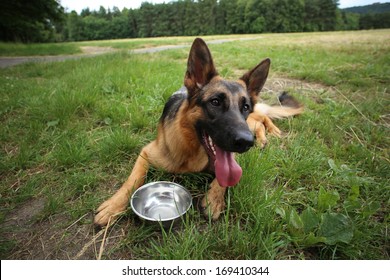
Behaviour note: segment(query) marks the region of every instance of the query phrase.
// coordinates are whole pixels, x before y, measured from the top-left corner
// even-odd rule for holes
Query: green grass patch
[[[241,183],[227,192],[227,209],[216,223],[205,219],[195,204],[179,228],[165,229],[142,222],[129,210],[109,231],[103,258],[154,259],[389,259],[388,233],[390,192],[389,135],[390,34],[388,30],[373,31],[299,34],[264,34],[257,40],[210,45],[218,71],[229,78],[236,78],[267,56],[272,59],[271,76],[294,79],[297,83],[286,88],[305,105],[306,112],[297,118],[274,122],[286,133],[282,139],[268,138],[270,144],[263,150],[255,148],[237,158],[244,171]],[[91,213],[126,180],[141,148],[155,137],[157,123],[166,100],[183,82],[188,48],[151,54],[137,55],[121,52],[92,58],[52,63],[31,63],[0,70],[0,179],[0,219],[2,226],[1,258],[74,258],[93,237],[93,231],[85,231],[80,238],[78,232],[91,227]],[[188,186],[197,202],[206,191],[211,178],[203,174],[175,175],[152,169],[145,180],[171,180]],[[175,38],[164,38],[148,44],[170,44],[184,42]],[[80,258],[96,258],[96,252],[91,249]],[[9,219],[17,217],[22,229],[13,226]],[[28,211],[35,215],[26,215],[25,208],[36,204],[41,206]],[[129,42],[95,42],[112,46]],[[126,48],[139,47],[149,41],[144,39],[140,45],[122,46]],[[47,256],[40,250],[43,241]],[[193,38],[182,39],[189,43]],[[26,250],[32,253],[26,257]]]
[[[0,42],[0,56],[32,56],[55,55],[68,55],[80,53],[81,51],[80,47],[74,43],[33,43],[29,44],[15,43],[10,43]]]

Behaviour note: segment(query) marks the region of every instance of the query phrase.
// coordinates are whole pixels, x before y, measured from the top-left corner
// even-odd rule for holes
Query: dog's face
[[[199,119],[196,125],[198,133],[203,139],[209,140],[208,137],[212,139],[213,143],[225,151],[242,153],[247,151],[254,143],[254,138],[248,127],[246,120],[249,114],[252,110],[252,105],[244,84],[238,82],[228,81],[222,79],[217,76],[201,89],[196,101],[196,106],[202,108],[204,118]]]
[[[210,51],[204,41],[200,39],[196,39],[193,44],[189,55],[186,75],[184,83],[188,91],[188,95],[190,106],[202,111],[202,117],[197,120],[195,125],[200,141],[204,147],[214,165],[217,178],[221,186],[230,186],[234,185],[239,181],[242,171],[238,164],[235,162],[233,152],[242,153],[248,151],[254,144],[254,137],[247,124],[246,119],[253,110],[253,106],[257,101],[257,97],[259,92],[263,86],[267,77],[270,64],[269,58],[265,60],[238,80],[236,81],[229,81],[224,79],[219,76],[214,66]]]

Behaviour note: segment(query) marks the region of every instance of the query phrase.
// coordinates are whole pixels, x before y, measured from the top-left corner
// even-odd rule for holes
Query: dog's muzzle
[[[233,149],[234,151],[239,153],[243,153],[247,151],[253,146],[254,146],[254,139],[253,134],[249,131],[242,131],[238,132],[234,140],[233,141]]]

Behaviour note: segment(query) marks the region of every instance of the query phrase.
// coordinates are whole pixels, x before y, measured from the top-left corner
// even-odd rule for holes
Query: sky
[[[131,8],[135,9],[140,7],[142,2],[157,3],[167,3],[172,2],[169,0],[60,0],[62,6],[70,11],[74,10],[80,14],[81,10],[88,7],[91,10],[99,10],[99,7],[102,6],[106,8],[111,8],[115,6],[121,10],[125,7],[127,8]],[[361,6],[368,5],[374,3],[380,2],[381,3],[390,2],[390,1],[374,0],[339,0],[339,8],[344,8],[356,6]]]

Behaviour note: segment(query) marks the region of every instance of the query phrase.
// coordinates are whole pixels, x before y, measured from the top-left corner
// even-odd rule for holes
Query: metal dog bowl
[[[188,211],[192,204],[192,195],[182,186],[173,182],[159,181],[157,182],[153,182],[143,185],[134,192],[131,198],[130,203],[133,210],[140,218],[150,221],[159,221],[166,225],[176,221]]]

